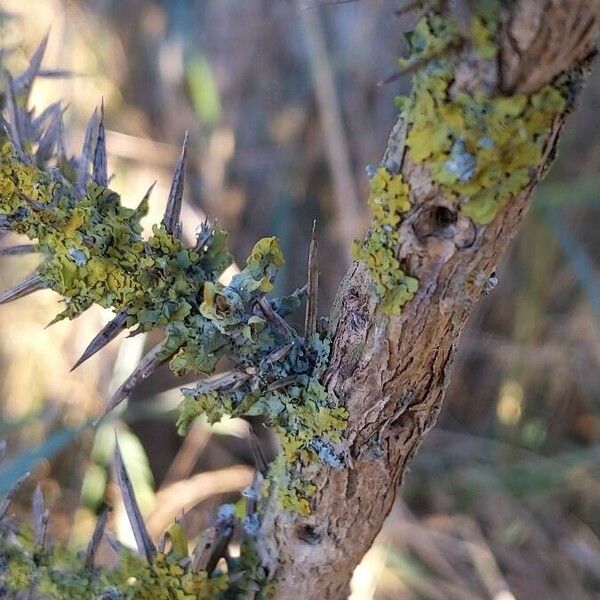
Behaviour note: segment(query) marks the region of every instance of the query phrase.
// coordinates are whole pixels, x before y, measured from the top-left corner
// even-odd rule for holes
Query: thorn
[[[149,200],[155,186],[157,182],[155,180],[150,186],[144,196],[135,210],[134,217],[139,221],[140,219],[148,214],[149,206]]]
[[[258,299],[257,303],[265,318],[269,321],[278,329],[285,334],[293,334],[294,332],[293,328],[274,310],[269,300],[263,296]]]
[[[180,156],[175,169],[168,200],[164,216],[162,222],[166,229],[173,237],[178,238],[180,234],[181,228],[180,218],[182,205],[186,164],[188,140],[188,132],[186,131]]]
[[[46,548],[48,528],[49,512],[44,507],[43,495],[40,484],[38,483],[33,494],[32,505],[32,522],[35,538],[35,542],[37,546],[43,549]]]
[[[459,49],[464,44],[465,40],[464,38],[460,38],[425,56],[421,56],[406,64],[405,66],[383,80],[380,81],[376,84],[380,87],[396,81],[407,75],[411,74],[422,69],[442,55]]]
[[[62,110],[60,105],[53,105],[54,109],[50,114],[50,122],[39,140],[36,155],[39,162],[46,162],[52,157],[53,149],[61,143],[60,140],[62,133]]]
[[[279,361],[285,357],[289,352],[293,348],[293,342],[280,347],[275,350],[265,357],[262,361],[265,364],[271,364]]]
[[[30,476],[30,472],[26,472],[25,474],[18,478],[16,482],[13,485],[8,491],[5,496],[0,503],[0,521],[2,521],[6,515],[7,512],[14,497],[18,491]]]
[[[0,305],[8,303],[12,301],[23,297],[40,290],[46,287],[44,279],[39,272],[34,272],[27,277],[20,283],[0,293]]]
[[[199,251],[204,251],[205,247],[209,245],[214,235],[214,228],[206,217],[202,224],[198,228],[196,232],[196,243],[195,248]]]
[[[249,444],[254,460],[255,466],[258,472],[265,476],[266,476],[268,469],[268,463],[260,443],[260,440],[257,434],[253,423],[249,422]]]
[[[103,417],[111,411],[130,395],[132,390],[141,382],[151,375],[156,369],[167,361],[178,350],[175,349],[167,355],[161,354],[165,352],[165,345],[159,344],[146,354],[131,374],[116,391],[107,406],[103,415]]]
[[[49,37],[49,29],[48,31],[38,46],[31,58],[29,65],[25,71],[15,79],[15,91],[18,93],[25,93],[26,98],[28,98],[31,90],[32,85],[35,79],[39,74],[42,61],[46,50]]]
[[[118,336],[121,331],[125,328],[127,317],[127,309],[120,312],[106,325],[102,329],[93,339],[80,357],[70,370],[73,371],[84,362],[90,358]]]
[[[249,374],[237,371],[227,371],[205,378],[198,382],[194,388],[184,388],[183,392],[192,395],[197,395],[204,394],[209,392],[227,389],[229,391],[236,389],[252,377]]]
[[[311,235],[308,260],[307,291],[307,297],[305,319],[305,330],[304,335],[307,338],[316,332],[318,305],[318,269],[317,258],[318,246],[316,236],[316,220],[314,220]]]
[[[108,531],[105,531],[105,537],[108,543],[115,553],[116,553],[119,557],[124,549],[124,546],[120,543],[114,535]]]
[[[41,246],[36,244],[23,244],[10,247],[0,248],[0,256],[8,256],[21,255],[33,253],[37,253],[42,252]]]
[[[123,501],[136,542],[139,554],[145,556],[149,563],[152,563],[156,552],[156,548],[147,529],[136,499],[130,479],[124,464],[117,436],[115,431],[115,466],[117,479]]]
[[[94,568],[96,554],[103,536],[109,514],[111,510],[109,506],[105,504],[102,509],[97,519],[94,531],[87,547],[85,559],[85,567],[90,570]]]
[[[84,197],[86,191],[88,174],[88,167],[92,157],[92,148],[94,136],[96,132],[98,124],[97,121],[98,117],[97,112],[97,108],[95,108],[87,124],[83,144],[82,153],[78,160],[77,173],[77,179],[76,190],[78,198]]]
[[[3,459],[6,452],[7,446],[6,440],[0,440],[0,462]]]
[[[23,155],[23,147],[22,128],[15,91],[14,83],[10,73],[6,72],[5,74],[6,82],[6,103],[8,114],[10,120],[9,125],[9,132],[11,140],[16,150],[19,154]]]
[[[107,166],[106,143],[104,120],[104,104],[102,100],[96,145],[93,159],[92,178],[97,184],[103,187],[107,187],[108,183]]]

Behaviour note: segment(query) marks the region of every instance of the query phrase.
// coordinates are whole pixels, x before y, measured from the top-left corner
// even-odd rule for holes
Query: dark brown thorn
[[[206,218],[199,227],[196,232],[196,243],[195,248],[199,251],[204,251],[205,247],[209,245],[214,234],[214,228],[207,218]]]
[[[152,563],[156,553],[156,549],[154,544],[147,529],[134,493],[133,487],[126,469],[123,460],[118,440],[115,431],[115,465],[117,480],[121,493],[123,501],[138,549],[139,554],[145,556],[148,562]]]
[[[16,151],[21,155],[23,155],[23,144],[21,120],[18,108],[15,91],[14,83],[10,73],[6,72],[5,76],[6,80],[6,102],[9,119],[9,134]]]
[[[55,196],[50,203],[43,203],[36,200],[17,190],[17,194],[21,200],[27,202],[32,209],[37,212],[41,212],[50,210],[54,208],[58,205],[59,197]]]
[[[267,387],[267,391],[276,391],[284,388],[295,383],[297,380],[297,376],[291,375],[280,379],[272,383]]]
[[[309,249],[307,276],[307,295],[305,319],[305,329],[304,333],[306,338],[316,332],[318,307],[318,269],[317,258],[318,246],[316,236],[316,219],[313,224]]]
[[[407,75],[411,74],[424,68],[433,61],[447,53],[460,48],[464,44],[464,40],[462,37],[461,39],[453,42],[428,55],[417,58],[410,62],[404,67],[383,80],[378,82],[377,86],[382,86],[396,81]]]
[[[234,390],[244,383],[251,377],[249,374],[237,371],[227,371],[206,378],[198,382],[194,388],[184,388],[183,392],[195,395],[205,394],[209,392],[222,390],[226,389],[230,390]]]
[[[40,69],[47,46],[49,36],[49,32],[47,32],[32,56],[29,65],[25,71],[15,79],[15,91],[18,93],[24,93],[28,98],[33,82],[40,72]]]
[[[53,105],[54,109],[50,115],[50,122],[41,136],[39,140],[38,147],[36,154],[37,160],[43,163],[51,158],[53,153],[53,149],[59,145],[62,132],[62,108],[58,105]]]
[[[278,329],[284,333],[289,334],[293,333],[293,329],[273,308],[270,301],[265,297],[263,296],[258,299],[257,303],[265,318],[269,321]]]
[[[98,516],[93,534],[88,544],[85,559],[85,566],[88,570],[92,570],[94,568],[95,558],[104,533],[108,517],[110,510],[111,510],[109,506],[105,504],[102,508],[100,513]]]
[[[17,479],[17,480],[8,491],[0,503],[0,521],[2,521],[6,515],[14,497],[19,490],[26,481],[30,476],[29,471],[23,475]]]
[[[108,183],[106,144],[106,140],[104,122],[104,102],[102,101],[100,112],[100,118],[93,160],[92,171],[92,180],[102,187],[107,187]]]
[[[275,350],[265,357],[262,362],[266,364],[269,364],[280,361],[282,359],[287,355],[293,346],[293,343],[289,343]]]
[[[78,160],[77,171],[77,175],[76,192],[79,199],[84,196],[86,191],[89,165],[92,158],[94,136],[95,136],[98,124],[97,108],[95,108],[87,123],[81,155]]]
[[[188,140],[188,132],[186,131],[180,156],[175,169],[165,212],[162,222],[166,229],[172,236],[177,238],[180,236],[181,226],[180,220],[184,187]]]
[[[10,247],[0,248],[0,256],[8,256],[21,255],[33,253],[37,253],[42,252],[41,246],[34,244],[23,244]]]
[[[40,484],[38,483],[34,491],[32,502],[32,524],[35,538],[35,542],[38,547],[44,549],[46,548],[47,540],[48,528],[49,512],[44,507],[43,495]]]
[[[34,272],[27,277],[20,283],[0,293],[0,305],[10,302],[23,297],[40,290],[46,287],[44,280],[39,272]]]
[[[116,391],[107,406],[103,415],[104,416],[110,412],[124,400],[128,397],[132,390],[141,382],[151,375],[157,368],[163,364],[175,353],[177,349],[173,350],[168,356],[159,356],[165,349],[163,344],[159,344],[145,355],[131,374]]]
[[[40,69],[37,76],[42,78],[55,79],[67,79],[72,78],[76,76],[81,77],[84,75],[80,73],[74,73],[73,71],[66,69]]]
[[[104,535],[109,545],[113,550],[116,554],[120,556],[124,548],[124,547],[110,531],[105,531]]]
[[[102,329],[93,339],[80,357],[70,370],[73,371],[83,363],[90,358],[118,336],[121,331],[125,328],[128,312],[124,310],[120,312],[106,325]]]
[[[249,430],[249,444],[254,460],[255,466],[258,472],[265,476],[268,470],[268,462],[261,446],[259,438],[252,422],[248,422]]]

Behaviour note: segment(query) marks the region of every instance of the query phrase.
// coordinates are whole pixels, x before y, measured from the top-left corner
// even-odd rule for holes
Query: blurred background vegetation
[[[0,31],[8,65],[19,71],[50,27],[45,69],[68,69],[75,75],[68,79],[50,77],[36,84],[32,103],[42,108],[62,97],[66,133],[72,149],[80,147],[88,114],[104,99],[113,187],[130,207],[136,205],[152,182],[158,180],[146,225],[160,221],[183,132],[189,130],[192,147],[183,227],[189,238],[206,214],[230,230],[235,257],[242,261],[256,238],[273,233],[281,238],[288,260],[277,291],[291,290],[304,284],[308,238],[313,218],[317,217],[321,249],[321,308],[326,312],[349,260],[349,243],[367,227],[365,165],[377,163],[395,117],[393,96],[409,91],[409,80],[377,85],[395,70],[395,59],[405,52],[403,32],[410,29],[410,17],[393,18],[398,4],[391,0],[366,0],[321,6],[318,0],[0,0]],[[594,74],[563,138],[558,160],[504,263],[498,266],[499,285],[480,305],[462,340],[440,425],[426,440],[380,538],[354,574],[352,600],[382,599],[600,599],[600,286],[597,188],[600,183],[600,80]],[[75,321],[44,327],[60,309],[53,292],[43,292],[0,309],[0,437],[8,442],[7,458],[0,468],[0,492],[28,469],[41,484],[51,509],[53,535],[77,548],[88,538],[103,500],[113,504],[112,528],[125,544],[132,538],[110,473],[115,429],[152,533],[158,538],[173,518],[181,516],[192,535],[210,520],[220,502],[234,500],[250,480],[253,462],[246,423],[232,419],[211,427],[199,421],[185,440],[178,437],[174,428],[179,382],[165,368],[137,389],[126,408],[95,430],[89,425],[113,390],[133,368],[146,348],[156,343],[160,333],[119,340],[71,374],[70,367],[110,315],[96,307]],[[34,268],[36,258],[6,257],[0,262],[0,287],[6,288]],[[28,514],[32,483],[20,494],[22,516]],[[115,560],[106,547],[104,561]],[[1,247],[16,239],[2,238]]]

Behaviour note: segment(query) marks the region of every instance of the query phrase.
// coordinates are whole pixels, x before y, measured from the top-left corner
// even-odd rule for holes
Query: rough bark
[[[532,171],[529,186],[506,203],[489,225],[478,225],[448,201],[424,164],[413,164],[404,151],[405,126],[401,117],[390,138],[384,163],[399,165],[404,180],[410,185],[412,206],[401,225],[401,244],[397,252],[410,275],[419,279],[419,290],[397,316],[386,316],[374,294],[370,271],[364,264],[355,263],[345,276],[336,299],[330,325],[334,345],[325,381],[328,391],[342,401],[349,414],[346,442],[347,461],[342,469],[305,468],[299,475],[318,486],[310,517],[303,517],[276,510],[265,510],[260,553],[276,582],[275,599],[345,599],[352,572],[373,542],[393,504],[396,492],[425,435],[436,422],[442,403],[457,342],[469,316],[525,214],[536,186],[552,162],[565,114],[554,120],[545,140],[542,160]],[[484,80],[487,93],[531,93],[550,83],[567,68],[585,68],[598,31],[600,3],[574,0],[519,0],[508,4],[501,29],[500,62],[495,72],[483,74],[468,42],[456,52],[456,89],[472,89]],[[448,210],[454,215],[450,220],[443,218]]]

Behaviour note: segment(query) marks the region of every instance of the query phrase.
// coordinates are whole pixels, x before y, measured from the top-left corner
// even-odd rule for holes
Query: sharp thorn
[[[39,272],[34,272],[20,283],[0,293],[0,305],[5,304],[33,293],[46,287],[44,280]]]
[[[93,180],[99,185],[103,187],[107,187],[108,183],[106,145],[106,140],[104,122],[104,105],[102,100],[100,112],[100,118],[93,161],[92,176]]]
[[[24,93],[28,98],[33,82],[40,72],[40,68],[45,54],[49,37],[49,30],[40,43],[32,56],[29,65],[25,71],[15,79],[15,91],[18,93]]]
[[[32,505],[32,522],[36,545],[41,548],[45,548],[47,540],[48,526],[49,513],[44,507],[43,495],[40,484],[38,483],[33,494]]]
[[[85,559],[85,565],[88,570],[94,569],[95,558],[101,541],[104,534],[105,529],[109,513],[111,509],[108,505],[104,505],[97,519],[94,531],[87,547]]]
[[[177,348],[165,356],[165,348],[163,344],[159,344],[145,355],[131,374],[116,391],[105,409],[104,416],[110,412],[124,400],[128,397],[132,390],[141,382],[151,375],[159,366],[163,364],[175,353]]]
[[[93,140],[97,133],[98,121],[97,108],[95,108],[87,123],[81,155],[78,160],[77,171],[77,177],[76,190],[78,198],[84,197],[86,191],[88,175],[88,169],[92,156]]]
[[[258,472],[265,476],[266,476],[268,469],[268,462],[262,448],[257,434],[253,424],[249,421],[249,444],[254,460],[255,466]]]
[[[116,315],[93,339],[80,357],[70,370],[73,371],[83,363],[90,358],[118,336],[121,331],[126,327],[127,311],[123,310]]]
[[[225,390],[234,390],[251,378],[249,374],[237,371],[227,371],[205,378],[198,382],[194,388],[184,388],[183,392],[192,395],[199,395],[214,391]]]
[[[44,163],[49,160],[52,156],[54,148],[60,145],[62,132],[62,110],[60,106],[54,105],[55,107],[50,116],[51,120],[46,129],[39,139],[36,155],[38,162]]]
[[[115,431],[115,465],[117,480],[121,493],[123,501],[138,549],[139,554],[145,556],[149,563],[153,562],[156,552],[156,548],[147,529],[134,493],[132,484],[124,464],[118,440]]]
[[[284,334],[293,334],[294,332],[293,328],[289,325],[285,319],[278,314],[273,308],[270,301],[266,297],[262,296],[258,299],[257,303],[265,318]]]
[[[17,479],[17,480],[8,491],[0,503],[0,521],[2,521],[6,515],[14,497],[18,491],[30,476],[29,471],[23,475]]]
[[[8,256],[21,255],[33,253],[37,253],[42,252],[41,246],[36,244],[23,244],[10,247],[0,248],[0,256]]]
[[[17,152],[22,155],[23,153],[23,144],[21,120],[20,118],[16,96],[14,82],[10,74],[7,71],[5,75],[6,81],[6,103],[9,119],[9,132],[11,140]]]
[[[180,236],[181,226],[180,222],[183,194],[188,142],[188,132],[186,131],[180,156],[174,172],[173,178],[164,217],[162,222],[168,232],[173,236],[178,238]]]
[[[307,284],[307,297],[305,319],[305,337],[307,338],[316,332],[318,305],[318,269],[317,258],[318,246],[316,236],[316,219],[313,224],[309,249]]]

